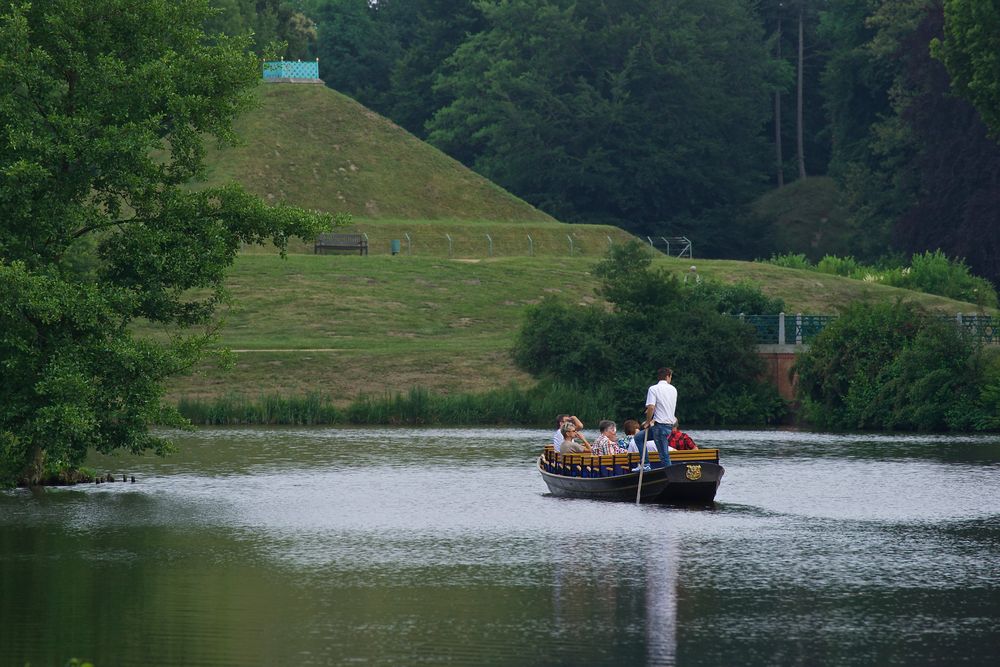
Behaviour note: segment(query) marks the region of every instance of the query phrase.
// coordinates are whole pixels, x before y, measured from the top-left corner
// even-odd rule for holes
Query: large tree
[[[944,0],[945,23],[944,28],[945,38],[935,40],[932,45],[935,55],[943,60],[951,76],[952,86],[975,106],[994,136],[1000,135],[1000,2],[983,0]]]
[[[769,150],[763,131],[770,114],[769,94],[777,72],[758,21],[743,2],[732,0],[612,0],[512,0],[483,7],[490,27],[466,40],[455,53],[440,87],[456,100],[439,111],[430,123],[430,140],[529,201],[566,220],[611,222],[635,230],[665,231],[670,222],[689,220],[712,206],[739,203],[756,193],[767,177]]]
[[[260,68],[245,39],[208,38],[201,28],[209,14],[208,0],[36,0],[0,2],[0,407],[0,482],[35,482],[47,474],[79,465],[89,449],[161,450],[168,444],[148,432],[151,422],[180,423],[177,413],[162,403],[164,379],[192,365],[209,342],[213,310],[221,298],[224,273],[243,243],[272,241],[282,248],[290,235],[311,235],[329,221],[325,217],[285,207],[268,208],[236,186],[195,191],[184,186],[202,171],[203,137],[231,138],[231,120],[248,104]],[[139,317],[171,329],[170,338],[156,341],[134,338],[128,325]],[[189,325],[204,325],[200,333],[187,333]]]
[[[948,256],[964,258],[975,273],[998,283],[1000,276],[1000,145],[988,136],[988,129],[976,108],[966,100],[951,93],[951,81],[945,66],[931,57],[928,44],[943,34],[944,17],[940,3],[935,1],[923,15],[916,29],[902,44],[901,55],[907,64],[902,77],[909,95],[898,106],[900,115],[919,146],[917,158],[906,165],[916,186],[915,202],[896,223],[895,243],[908,252],[919,252],[941,248]]]

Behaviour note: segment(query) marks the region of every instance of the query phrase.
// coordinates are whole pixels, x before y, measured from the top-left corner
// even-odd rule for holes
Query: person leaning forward
[[[646,418],[642,425],[644,429],[649,429],[649,438],[655,442],[664,465],[670,465],[669,452],[669,439],[673,424],[676,420],[675,413],[677,398],[677,389],[671,385],[672,375],[672,369],[664,367],[657,370],[657,383],[649,387],[646,398]]]

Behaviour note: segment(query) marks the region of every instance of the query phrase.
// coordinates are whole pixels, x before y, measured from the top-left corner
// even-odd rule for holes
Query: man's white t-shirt
[[[561,429],[557,429],[554,433],[552,438],[552,442],[556,452],[560,452],[559,451],[560,446],[564,439]]]
[[[654,422],[664,424],[672,424],[676,421],[675,412],[677,397],[677,392],[676,388],[665,380],[660,380],[657,384],[650,386],[648,390],[645,405],[655,405],[652,417]]]

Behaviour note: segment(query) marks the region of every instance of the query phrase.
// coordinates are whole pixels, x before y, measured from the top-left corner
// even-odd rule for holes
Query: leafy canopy
[[[1000,376],[995,353],[976,347],[955,325],[927,315],[911,304],[899,302],[893,304],[853,305],[814,339],[809,350],[797,361],[798,389],[806,419],[815,426],[832,429],[912,430],[927,431],[993,429],[997,427],[996,410]]]
[[[201,173],[205,137],[232,140],[231,120],[249,104],[260,67],[245,38],[208,37],[201,28],[210,11],[207,0],[39,0],[0,2],[0,375],[0,482],[37,481],[45,475],[80,464],[90,446],[102,451],[164,449],[166,443],[147,433],[150,422],[182,423],[175,413],[161,405],[163,379],[192,365],[211,340],[213,308],[223,299],[222,278],[242,244],[270,241],[283,249],[290,236],[310,236],[330,222],[329,218],[288,207],[269,208],[236,186],[194,192],[183,186]],[[139,317],[177,329],[167,342],[138,341],[129,333],[128,324]],[[207,327],[197,334],[184,333],[183,327],[197,324]]]
[[[778,81],[781,68],[768,57],[759,23],[745,3],[728,0],[512,0],[481,4],[487,27],[469,36],[450,57],[436,86],[444,99],[453,99],[428,122],[430,141],[533,204],[562,219],[577,222],[606,222],[632,229],[696,215],[709,208],[743,202],[762,187],[768,154],[761,131],[769,113],[767,90]]]
[[[944,0],[944,40],[935,38],[930,45],[933,55],[944,62],[950,74],[953,88],[973,104],[995,137],[1000,136],[1000,3],[980,0]]]

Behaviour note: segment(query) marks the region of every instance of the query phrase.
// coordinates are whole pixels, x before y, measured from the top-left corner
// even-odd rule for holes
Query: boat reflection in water
[[[643,537],[644,545],[636,553],[634,542],[621,552],[609,553],[585,534],[564,537],[555,543],[555,560],[566,554],[590,553],[593,562],[581,564],[566,563],[553,569],[551,626],[545,634],[558,645],[557,653],[579,655],[580,648],[585,646],[593,664],[638,664],[654,666],[676,665],[678,648],[678,551],[674,536],[648,534]]]

